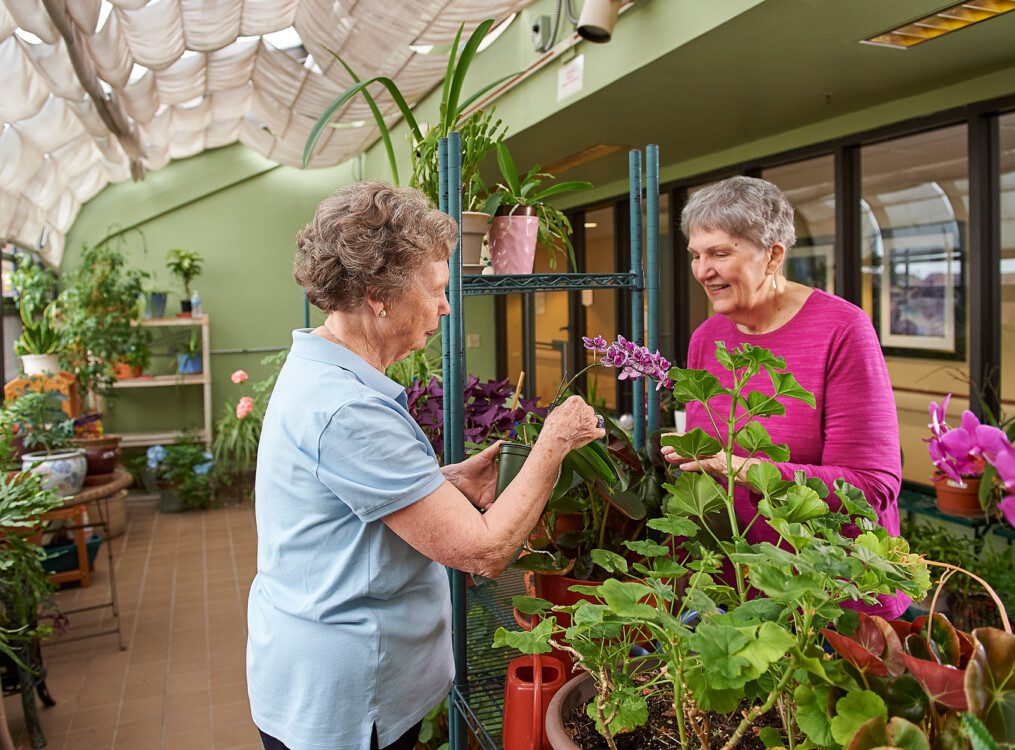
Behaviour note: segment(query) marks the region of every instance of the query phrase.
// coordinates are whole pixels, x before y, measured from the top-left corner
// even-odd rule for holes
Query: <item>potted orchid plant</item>
[[[959,428],[950,428],[946,421],[946,410],[952,394],[948,394],[940,404],[931,403],[929,408],[931,437],[926,439],[931,460],[937,471],[933,479],[936,489],[938,505],[942,512],[967,517],[1003,515],[1015,526],[1015,451],[1012,447],[1012,436],[1001,427],[982,423],[970,410],[963,411]],[[1002,421],[1008,431],[1015,432],[1015,420]]]

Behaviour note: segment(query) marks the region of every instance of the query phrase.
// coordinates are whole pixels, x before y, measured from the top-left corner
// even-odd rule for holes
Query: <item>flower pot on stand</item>
[[[114,375],[117,380],[121,380],[140,377],[143,373],[143,368],[136,366],[132,366],[124,362],[117,362],[114,369]]]
[[[487,212],[462,212],[462,261],[463,273],[467,275],[478,275],[482,273],[483,266],[481,258],[483,241],[488,232],[491,216]]]
[[[576,709],[583,710],[585,705],[596,696],[596,687],[589,673],[583,673],[568,681],[556,692],[547,709],[545,723],[545,735],[550,746],[554,750],[581,750],[580,746],[573,742],[564,727],[563,717],[569,715]]]
[[[177,513],[181,512],[185,509],[177,487],[173,486],[159,486],[160,497],[158,505],[158,510],[163,513]]]
[[[87,475],[101,475],[113,473],[119,459],[119,444],[122,436],[116,435],[114,436],[90,437],[77,437],[73,440],[84,452],[87,464]]]
[[[547,740],[544,725],[547,708],[554,696],[565,683],[564,668],[557,658],[547,655],[525,655],[512,660],[508,666],[505,690],[503,728],[503,750],[549,750],[553,747]]]
[[[979,496],[980,478],[965,479],[961,484],[943,475],[936,475],[932,477],[935,487],[938,508],[944,513],[952,515],[970,518],[984,516],[984,511],[980,505]]]
[[[527,206],[517,206],[511,214],[495,216],[491,221],[490,234],[490,253],[495,274],[531,274],[533,270],[539,223],[534,207]]]
[[[200,356],[196,355],[179,354],[178,357],[178,374],[200,374],[202,371],[202,360]]]
[[[49,373],[56,373],[60,371],[59,362],[59,355],[55,354],[26,354],[21,357],[25,374],[29,376],[38,374]]]
[[[187,299],[181,299],[181,312],[177,314],[177,317],[191,317],[192,307],[191,299]]]
[[[143,316],[146,319],[155,319],[164,317],[167,300],[167,294],[164,292],[148,292],[145,296],[145,302]]]
[[[73,495],[81,491],[87,471],[87,463],[83,449],[72,449],[48,453],[43,451],[27,453],[22,456],[22,471],[30,471],[42,477],[41,485],[43,489],[52,490],[61,495]]]

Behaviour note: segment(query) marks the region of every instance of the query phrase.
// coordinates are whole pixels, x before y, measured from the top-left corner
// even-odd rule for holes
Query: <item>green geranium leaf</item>
[[[785,483],[779,471],[772,463],[762,461],[749,468],[746,475],[749,482],[761,492],[767,495],[773,494],[781,488]]]
[[[783,519],[790,523],[802,523],[825,515],[830,512],[827,504],[820,498],[817,492],[809,487],[793,485],[787,491],[780,503],[773,502],[773,509],[774,517]]]
[[[613,613],[621,617],[654,619],[656,612],[655,607],[639,602],[652,594],[652,589],[642,584],[634,583],[622,583],[614,579],[607,579],[601,586],[601,595],[606,604]]]
[[[671,368],[668,375],[673,382],[673,394],[675,399],[683,403],[694,401],[705,403],[710,399],[718,395],[729,395],[730,391],[722,386],[717,378],[706,370]]]
[[[552,649],[548,642],[555,625],[555,618],[551,617],[543,620],[531,631],[509,631],[502,627],[495,631],[493,644],[494,648],[505,647],[515,648],[525,654],[539,654],[550,653]]]
[[[763,453],[776,462],[784,462],[789,460],[790,455],[788,446],[781,444],[774,444],[766,428],[759,422],[749,422],[736,435],[737,444],[751,455],[758,453]]]
[[[797,707],[796,718],[798,724],[809,740],[813,742],[818,748],[828,748],[834,745],[834,740],[831,727],[831,721],[828,715],[828,705],[831,688],[823,686],[814,687],[802,684],[796,688],[793,697]]]
[[[609,732],[615,735],[630,732],[646,723],[648,716],[648,707],[646,699],[637,689],[625,687],[616,690],[609,694],[606,704],[603,708],[603,714],[614,717],[609,721]],[[597,730],[602,734],[606,734],[600,721],[596,701],[592,700],[586,708],[587,715],[596,722]]]
[[[750,679],[755,679],[768,670],[771,665],[782,660],[788,650],[795,642],[793,635],[777,624],[769,621],[756,628],[757,632],[749,635],[750,642],[737,653],[749,661],[755,672]]]
[[[732,610],[727,615],[733,624],[740,627],[759,624],[764,622],[777,621],[784,610],[778,603],[766,598],[757,598],[748,601]]]
[[[765,727],[760,730],[759,738],[764,744],[766,748],[780,748],[785,746],[785,741],[780,732],[772,727]]]
[[[611,551],[600,549],[593,549],[590,554],[593,562],[600,567],[610,573],[628,573],[628,562],[621,556]]]
[[[523,614],[530,615],[541,614],[552,607],[553,603],[544,599],[535,597],[518,595],[512,598],[513,605],[517,610]]]
[[[780,416],[785,414],[785,407],[778,401],[774,398],[757,391],[751,391],[748,395],[746,399],[741,399],[745,408],[753,415],[760,417]]]
[[[663,486],[670,494],[665,507],[668,514],[688,515],[702,518],[711,511],[724,508],[725,494],[713,478],[707,474],[695,472],[685,472],[672,484],[667,484]]]
[[[722,449],[721,443],[716,439],[708,434],[699,426],[681,435],[664,435],[661,439],[661,445],[673,447],[678,455],[690,459],[713,456]]]
[[[624,546],[630,550],[645,557],[657,557],[668,554],[670,552],[669,548],[649,540],[640,540],[638,541],[627,541],[623,542]]]
[[[735,627],[713,623],[709,620],[705,620],[695,628],[694,634],[690,640],[690,647],[700,655],[704,670],[718,689],[741,688],[747,680],[744,672],[750,665],[749,660],[738,653],[751,642],[749,637]]]
[[[813,408],[817,407],[813,394],[803,388],[792,374],[788,372],[777,372],[774,368],[766,367],[772,382],[776,397],[788,398],[792,398],[806,403]]]
[[[728,714],[737,709],[743,696],[743,689],[719,688],[705,672],[701,665],[686,670],[684,674],[686,685],[693,693],[696,702],[700,708],[706,711],[712,711],[722,714]]]
[[[874,692],[867,690],[854,690],[837,701],[835,715],[831,722],[832,737],[840,744],[846,745],[863,724],[874,718],[879,718],[883,721],[887,721],[887,708],[883,699]]]
[[[655,557],[652,561],[652,567],[648,575],[666,578],[680,578],[688,572],[686,568],[678,563],[672,558],[668,556]]]
[[[688,518],[678,516],[669,515],[649,520],[646,525],[650,528],[670,535],[687,537],[692,536],[699,530],[699,526],[694,522]]]
[[[703,616],[712,614],[718,611],[716,603],[704,592],[698,588],[694,588],[686,595],[684,600],[685,610],[688,612],[697,612]]]
[[[878,517],[876,512],[866,499],[862,490],[849,484],[841,479],[837,479],[834,484],[836,496],[841,500],[844,512],[852,518],[859,517],[866,518],[877,523]]]
[[[743,356],[759,367],[770,367],[780,370],[786,369],[786,361],[784,357],[779,357],[773,354],[770,350],[747,343],[743,343],[739,349]]]

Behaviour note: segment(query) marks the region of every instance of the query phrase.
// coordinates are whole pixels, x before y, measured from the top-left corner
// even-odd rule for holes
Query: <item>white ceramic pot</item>
[[[27,376],[46,373],[55,373],[59,372],[59,355],[55,354],[30,354],[21,356],[24,371]]]
[[[87,461],[82,449],[72,449],[48,453],[43,451],[27,453],[22,456],[22,469],[43,476],[42,485],[44,489],[52,490],[61,495],[73,495],[81,491],[87,470]]]

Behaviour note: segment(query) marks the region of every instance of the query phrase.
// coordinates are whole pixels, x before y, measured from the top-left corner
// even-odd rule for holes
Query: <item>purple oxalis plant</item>
[[[994,466],[1005,495],[997,506],[1009,523],[1015,526],[1015,448],[1004,431],[991,425],[984,425],[970,410],[963,411],[959,428],[950,428],[946,422],[946,411],[951,394],[947,394],[940,405],[931,402],[929,409],[931,437],[925,439],[932,462],[937,469],[947,477],[963,485],[963,478],[980,477],[986,464]]]
[[[509,379],[481,382],[477,376],[469,376],[464,392],[464,437],[467,442],[482,445],[496,439],[508,437],[516,425],[525,419],[529,412],[545,417],[546,409],[538,407],[535,399],[519,399],[514,409],[508,408],[515,391]],[[444,437],[443,403],[444,389],[436,375],[427,382],[416,379],[406,390],[409,411],[429,439],[439,459],[443,463]]]

